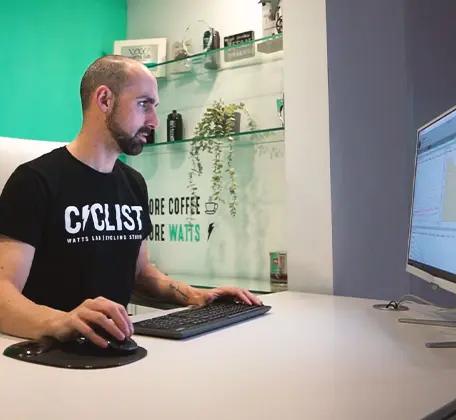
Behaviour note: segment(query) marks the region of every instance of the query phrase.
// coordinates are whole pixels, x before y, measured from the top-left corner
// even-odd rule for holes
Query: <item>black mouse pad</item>
[[[28,345],[36,345],[37,341],[26,341],[11,345],[5,349],[3,353],[5,356],[26,362],[58,367],[73,369],[95,369],[115,367],[125,365],[139,360],[143,358],[147,355],[147,350],[141,347],[139,347],[131,353],[122,354],[109,352],[104,349],[99,349],[94,346],[80,345],[73,343],[63,343],[55,342],[47,348],[41,353],[36,355],[31,355],[27,350]]]

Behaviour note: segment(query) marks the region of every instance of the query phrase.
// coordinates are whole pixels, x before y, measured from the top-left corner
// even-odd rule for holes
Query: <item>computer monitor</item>
[[[411,211],[407,263],[407,271],[412,274],[452,292],[456,294],[456,106],[444,113],[417,130],[417,136],[413,196]]]

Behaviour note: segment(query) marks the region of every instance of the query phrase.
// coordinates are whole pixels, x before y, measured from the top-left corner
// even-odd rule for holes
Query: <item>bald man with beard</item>
[[[107,341],[94,331],[100,327],[121,341],[135,332],[125,309],[135,287],[154,297],[182,305],[204,305],[219,297],[231,297],[249,304],[261,304],[260,300],[247,290],[229,286],[207,290],[197,289],[164,274],[149,262],[146,239],[152,228],[148,213],[148,194],[142,175],[118,159],[120,153],[135,155],[140,154],[152,130],[158,127],[157,109],[159,98],[156,79],[143,64],[125,57],[112,55],[100,58],[90,65],[82,78],[80,89],[83,120],[80,132],[71,143],[18,167],[7,182],[0,198],[0,332],[22,337],[37,339],[47,336],[66,341],[81,333],[100,347],[107,347]]]

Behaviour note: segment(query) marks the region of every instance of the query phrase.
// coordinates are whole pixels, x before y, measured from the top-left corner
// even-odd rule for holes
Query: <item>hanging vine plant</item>
[[[191,168],[188,177],[188,184],[192,197],[197,197],[198,188],[195,182],[195,176],[201,176],[204,170],[201,159],[201,153],[206,152],[212,155],[211,195],[208,200],[217,208],[221,204],[225,204],[223,193],[227,187],[229,194],[229,211],[232,217],[236,215],[238,202],[237,195],[237,178],[235,169],[233,165],[233,147],[234,139],[233,134],[240,130],[240,123],[241,113],[247,116],[249,129],[253,130],[255,125],[243,103],[235,104],[224,104],[223,100],[218,100],[206,109],[194,132],[195,136],[191,144],[190,150]]]

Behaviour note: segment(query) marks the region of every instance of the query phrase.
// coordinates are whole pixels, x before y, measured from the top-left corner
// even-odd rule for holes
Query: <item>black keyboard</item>
[[[135,334],[172,338],[179,339],[185,338],[206,332],[264,314],[272,308],[266,305],[256,306],[252,306],[240,303],[224,303],[213,303],[206,306],[188,309],[134,323]]]

